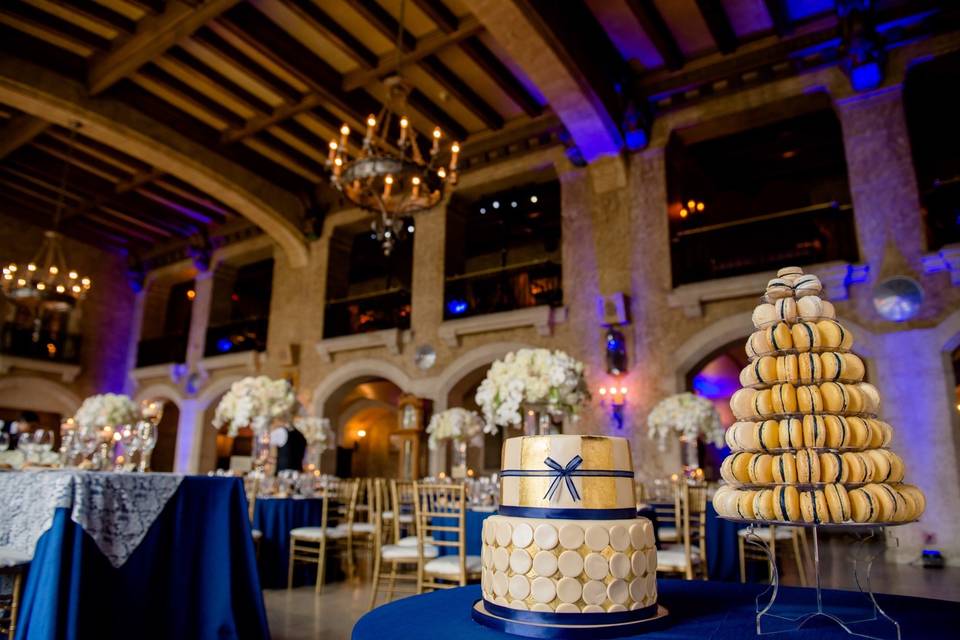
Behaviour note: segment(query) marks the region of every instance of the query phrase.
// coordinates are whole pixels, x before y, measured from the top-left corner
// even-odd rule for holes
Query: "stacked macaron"
[[[821,297],[822,285],[818,277],[795,267],[782,268],[768,284],[764,298],[753,314],[754,331],[745,347],[750,362],[740,373],[741,387],[729,401],[737,421],[726,431],[726,443],[732,451],[720,468],[725,483],[714,496],[714,505],[719,515],[751,520],[827,523],[860,522],[905,522],[917,519],[925,508],[925,497],[917,487],[903,483],[905,472],[903,460],[889,448],[893,427],[879,418],[880,400],[878,389],[864,380],[864,362],[852,352],[853,334],[837,320],[833,305]]]

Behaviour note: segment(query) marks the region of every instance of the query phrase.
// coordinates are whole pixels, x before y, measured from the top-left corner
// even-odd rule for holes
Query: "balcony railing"
[[[207,357],[249,351],[266,351],[268,318],[255,318],[207,328],[204,356]]]
[[[560,264],[547,260],[541,260],[447,277],[445,288],[444,318],[448,320],[543,305],[560,306],[563,302],[562,279],[562,268]]]
[[[78,363],[80,356],[81,336],[58,332],[40,331],[35,331],[29,327],[25,328],[12,323],[5,323],[0,336],[0,352],[8,355],[60,363]]]
[[[673,286],[714,279],[776,269],[784,264],[809,264],[839,260],[853,263],[858,261],[859,256],[852,205],[831,202],[822,204],[758,216],[747,219],[678,230],[672,228],[671,247]]]
[[[324,339],[394,328],[410,329],[411,294],[408,290],[397,288],[388,290],[327,301],[324,323]]]
[[[186,358],[187,343],[188,339],[186,335],[173,335],[141,340],[138,345],[137,360],[137,368],[163,364],[178,363],[183,363]]]

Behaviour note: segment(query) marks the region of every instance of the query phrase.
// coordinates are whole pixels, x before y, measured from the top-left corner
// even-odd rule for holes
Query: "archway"
[[[158,428],[157,442],[151,458],[151,470],[161,472],[169,472],[174,470],[176,453],[177,437],[179,431],[181,394],[177,388],[166,384],[155,384],[138,391],[134,398],[135,402],[152,401],[158,401],[163,403],[163,413]]]
[[[10,376],[0,379],[0,407],[13,410],[41,412],[57,414],[61,417],[67,417],[75,414],[81,403],[81,399],[65,386],[50,380],[38,377],[22,376]]]
[[[344,385],[329,396],[323,407],[323,415],[329,418],[337,436],[337,449],[326,452],[321,461],[321,469],[328,472],[335,470],[336,475],[343,477],[398,477],[398,456],[391,438],[391,433],[399,427],[399,404],[404,390],[387,379],[365,377]]]

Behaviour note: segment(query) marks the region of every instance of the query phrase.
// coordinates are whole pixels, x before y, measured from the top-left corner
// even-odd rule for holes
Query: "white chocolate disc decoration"
[[[638,602],[642,600],[645,594],[644,587],[644,578],[636,578],[630,582],[629,589],[631,599]]]
[[[632,546],[636,549],[643,549],[645,537],[641,523],[637,523],[630,526],[629,533],[631,538]]]
[[[584,564],[582,556],[575,551],[565,551],[559,556],[558,563],[559,570],[564,576],[571,577],[578,577],[583,571]]]
[[[558,533],[555,527],[549,524],[539,524],[534,532],[534,540],[539,548],[545,550],[549,550],[555,548],[558,542]]]
[[[602,551],[609,543],[609,535],[606,528],[598,526],[591,526],[586,530],[584,538],[587,545],[592,551]]]
[[[504,596],[508,590],[508,584],[509,580],[505,572],[500,571],[496,571],[493,576],[493,591],[498,596]]]
[[[629,576],[631,569],[631,561],[625,553],[617,552],[610,556],[609,563],[609,569],[610,573],[614,578],[623,579],[627,578]]]
[[[636,610],[644,607],[645,605],[644,603],[640,601],[636,601],[631,605],[630,609],[632,610]]]
[[[609,545],[616,551],[626,551],[629,546],[630,546],[631,538],[626,528],[620,525],[616,525],[609,529]]]
[[[652,523],[645,518],[642,524],[643,536],[643,548],[652,548],[656,546],[654,530]]]
[[[493,601],[493,602],[502,606],[507,607],[509,606],[509,602],[505,598],[500,596],[496,596]]]
[[[645,552],[641,551],[636,551],[632,554],[631,563],[633,572],[636,576],[640,576],[646,571],[647,565],[647,558]]]
[[[554,609],[547,604],[546,604],[540,602],[533,604],[530,608],[531,611],[541,612],[548,613],[554,613]]]
[[[524,602],[520,600],[512,600],[508,606],[513,609],[520,610],[528,610],[528,608]]]
[[[513,545],[518,548],[523,549],[530,545],[533,540],[533,530],[526,522],[515,525],[512,536]]]
[[[486,596],[492,593],[490,573],[489,569],[483,569],[481,577],[481,584],[482,590]]]
[[[607,593],[606,587],[603,582],[596,580],[590,580],[582,587],[582,597],[585,602],[589,604],[600,604],[606,599]]]
[[[644,577],[644,583],[645,595],[648,600],[653,600],[656,595],[656,580],[655,575],[651,573]]]
[[[493,545],[495,541],[496,531],[495,523],[488,520],[484,520],[483,537],[483,541],[488,545]]]
[[[609,567],[607,560],[600,553],[589,553],[584,561],[584,570],[588,577],[594,580],[602,580],[608,575]]]
[[[557,558],[551,551],[540,551],[533,557],[533,568],[535,573],[539,576],[547,578],[551,577],[556,573],[558,566]]]
[[[608,607],[607,610],[608,613],[626,612],[627,610],[625,606],[621,604],[613,604]]]
[[[498,521],[496,529],[496,543],[501,547],[505,547],[509,545],[512,539],[512,527],[510,523],[505,521]]]
[[[556,613],[561,613],[568,614],[572,613],[575,614],[580,613],[580,609],[574,604],[564,602],[558,605],[556,609]]]
[[[509,592],[512,597],[518,600],[523,600],[530,594],[530,584],[528,579],[522,575],[513,575],[509,581]]]
[[[604,613],[604,609],[600,606],[594,604],[590,604],[583,607],[582,612],[585,613]]]
[[[573,524],[567,524],[562,527],[559,532],[559,543],[566,549],[577,549],[583,545],[584,539],[584,534],[583,530],[580,526]]]
[[[510,567],[514,573],[521,574],[525,574],[529,571],[532,564],[532,560],[528,552],[523,549],[515,549],[510,556]]]
[[[646,570],[651,573],[655,573],[657,566],[657,557],[655,548],[650,548],[645,551],[646,565]]]
[[[607,598],[614,603],[622,604],[627,602],[629,595],[629,587],[627,582],[621,579],[617,579],[610,582],[607,586]]]
[[[492,567],[492,551],[490,547],[484,544],[481,554],[482,562],[483,567],[488,568]]]
[[[571,603],[579,600],[582,592],[581,583],[576,579],[569,577],[564,577],[557,582],[556,589],[557,598],[564,603]],[[559,606],[556,611],[560,612]]]
[[[509,554],[506,548],[498,547],[492,551],[493,559],[493,564],[497,571],[505,571],[508,569],[510,560]]]
[[[550,603],[556,596],[556,587],[554,581],[545,577],[538,577],[533,580],[531,586],[531,592],[533,599],[540,603]]]

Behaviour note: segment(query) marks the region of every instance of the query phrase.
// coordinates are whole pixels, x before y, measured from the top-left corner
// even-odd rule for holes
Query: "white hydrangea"
[[[303,434],[307,442],[308,446],[312,446],[322,451],[331,447],[335,440],[335,435],[330,425],[329,419],[309,416],[299,416],[294,419],[293,426]]]
[[[720,447],[724,442],[724,430],[718,413],[713,403],[707,399],[689,392],[684,392],[666,398],[657,404],[649,415],[647,421],[650,439],[658,438],[662,449],[669,434],[674,433],[689,439],[695,439],[702,435],[708,441]]]
[[[478,441],[485,430],[484,422],[476,412],[460,408],[453,408],[433,415],[426,430],[429,435],[428,445],[431,450],[435,450],[439,442],[449,440],[460,442],[471,441],[478,445]]]
[[[522,405],[541,405],[553,414],[574,414],[589,398],[582,363],[563,352],[544,349],[521,349],[493,363],[477,391],[476,400],[482,411],[486,422],[485,429],[494,433],[496,426],[520,425],[522,419],[521,412]]]
[[[213,426],[218,429],[227,424],[229,435],[235,436],[240,428],[249,427],[257,434],[268,429],[273,421],[289,417],[295,406],[296,400],[292,387],[287,380],[274,380],[265,376],[244,378],[234,383],[218,404],[213,421]]]
[[[115,427],[137,421],[140,417],[140,411],[138,407],[128,396],[121,394],[106,393],[88,397],[83,402],[73,419],[82,431],[90,431],[99,430],[107,426]]]

